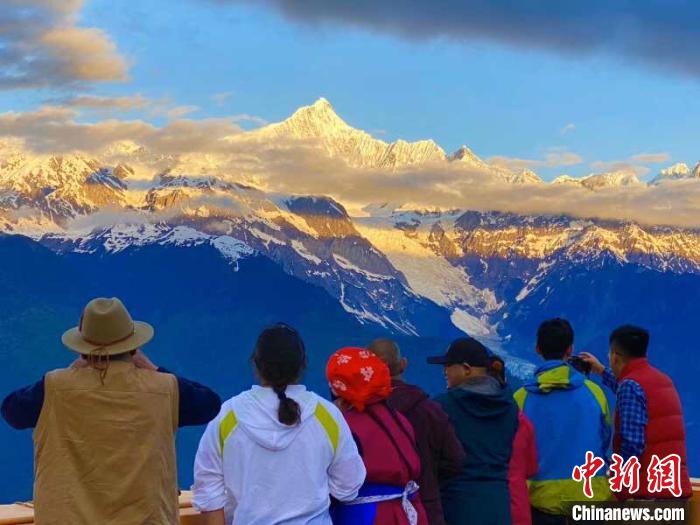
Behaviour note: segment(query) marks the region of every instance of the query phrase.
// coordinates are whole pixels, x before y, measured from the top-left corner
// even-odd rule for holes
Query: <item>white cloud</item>
[[[633,173],[641,177],[649,173],[650,169],[647,167],[624,160],[614,160],[610,161],[595,161],[590,164],[590,167],[597,172],[601,173],[614,172],[622,172]]]
[[[170,108],[164,111],[165,115],[168,119],[173,120],[179,119],[192,113],[199,111],[200,107],[193,105],[183,105]]]
[[[545,155],[543,159],[530,159],[502,156],[494,156],[489,158],[488,162],[494,165],[517,171],[525,169],[533,170],[539,168],[552,168],[578,165],[584,161],[581,156],[573,152],[558,148],[551,148]]]
[[[576,129],[576,125],[573,123],[567,123],[559,132],[563,135],[572,132]]]
[[[633,173],[640,177],[647,175],[652,170],[644,164],[656,164],[670,161],[671,157],[668,153],[662,152],[657,153],[641,153],[633,155],[625,159],[604,161],[600,160],[595,161],[590,164],[591,168],[599,172],[604,172],[621,171]]]
[[[646,224],[661,224],[686,227],[700,227],[700,181],[692,181],[660,187],[641,185],[637,187],[607,188],[595,192],[585,188],[572,185],[514,185],[503,182],[483,171],[466,169],[448,163],[392,172],[349,168],[341,162],[319,157],[309,150],[305,152],[286,149],[284,155],[272,154],[264,159],[265,177],[268,188],[283,192],[315,194],[329,194],[345,203],[371,203],[379,200],[414,204],[421,207],[489,211],[496,210],[524,214],[565,214],[588,218],[594,217],[615,220],[631,220]]]
[[[241,123],[246,122],[251,123],[257,126],[263,126],[269,124],[269,122],[261,117],[253,115],[247,114],[238,114],[231,117],[234,122]]]
[[[630,157],[630,161],[641,163],[662,163],[667,162],[671,160],[671,155],[663,151],[658,153],[641,153]]]
[[[83,123],[76,120],[78,113],[72,108],[52,106],[44,106],[34,111],[22,113],[10,112],[0,114],[0,136],[22,139],[29,148],[42,152],[58,153],[76,150],[90,152],[95,152],[117,141],[133,141],[156,151],[167,153],[203,152],[220,150],[228,147],[224,139],[241,131],[240,127],[228,118],[215,118],[195,120],[184,119],[171,122],[161,128],[141,120],[123,120],[111,119],[90,123]]]
[[[74,108],[79,108],[100,111],[128,111],[145,108],[151,103],[147,98],[137,94],[128,96],[117,97],[113,97],[90,95],[78,95],[67,98],[50,100],[49,103]]]
[[[97,28],[78,27],[77,23],[79,12],[83,4],[82,0],[3,0],[0,12],[0,89],[34,88],[41,87],[58,87],[87,82],[123,81],[127,79],[128,63],[118,51],[116,45],[105,32]]]
[[[172,218],[178,213],[177,210],[166,210],[155,212],[150,212],[107,207],[88,215],[82,215],[69,220],[66,225],[66,229],[77,231],[91,231],[97,228],[104,228],[112,226],[115,224],[125,224],[136,225],[153,224],[162,221],[166,221]]]

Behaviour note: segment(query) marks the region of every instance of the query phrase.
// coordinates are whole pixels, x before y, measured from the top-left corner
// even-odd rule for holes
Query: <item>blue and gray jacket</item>
[[[571,501],[603,501],[611,498],[605,468],[601,468],[592,480],[593,498],[589,500],[583,495],[583,483],[572,480],[573,467],[584,464],[587,451],[592,451],[596,457],[607,458],[611,436],[611,416],[606,397],[600,387],[563,361],[547,361],[536,370],[534,379],[516,392],[514,396],[519,406],[534,425],[539,464],[539,472],[529,481],[530,503],[543,512],[559,515],[568,514]]]

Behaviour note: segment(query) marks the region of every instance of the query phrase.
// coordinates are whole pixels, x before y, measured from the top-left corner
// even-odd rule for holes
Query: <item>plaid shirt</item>
[[[616,408],[619,419],[620,450],[618,452],[625,461],[632,456],[641,457],[645,447],[645,430],[648,420],[646,395],[639,383],[631,379],[625,379],[619,383],[611,370],[606,368],[602,375],[603,384],[609,387],[617,395]]]

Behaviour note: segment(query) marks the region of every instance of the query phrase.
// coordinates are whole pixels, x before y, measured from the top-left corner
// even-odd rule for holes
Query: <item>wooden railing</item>
[[[31,503],[19,503],[10,505],[0,505],[0,525],[9,525],[34,524],[33,513],[33,509]],[[181,525],[202,525],[202,518],[192,507],[192,496],[191,492],[183,492],[180,497],[180,513]],[[691,525],[700,525],[700,479],[693,479],[693,497],[691,503],[691,518],[688,523]]]
[[[34,524],[34,515],[32,503],[16,503],[9,505],[0,505],[0,525],[9,525]],[[202,519],[200,515],[192,508],[192,494],[188,491],[183,491],[180,497],[180,511],[181,525],[201,525]]]

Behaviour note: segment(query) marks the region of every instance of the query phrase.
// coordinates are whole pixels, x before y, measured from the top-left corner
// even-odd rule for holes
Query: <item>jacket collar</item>
[[[577,388],[584,384],[585,377],[564,361],[558,360],[551,360],[544,363],[537,368],[534,379],[527,383],[525,387],[527,391],[535,393],[547,393],[553,390],[569,390]]]
[[[648,367],[649,363],[647,358],[636,358],[631,360],[626,364],[621,373],[619,379],[621,380],[629,375],[634,372]]]

